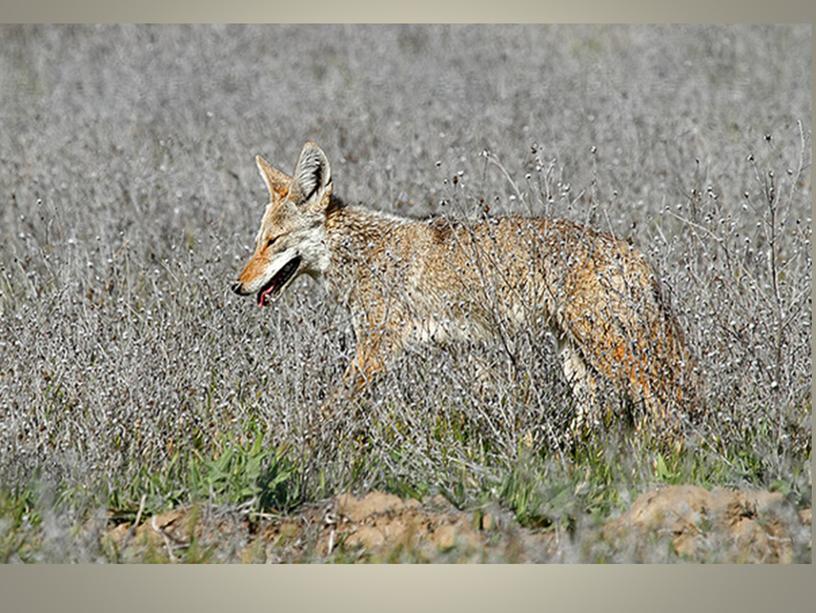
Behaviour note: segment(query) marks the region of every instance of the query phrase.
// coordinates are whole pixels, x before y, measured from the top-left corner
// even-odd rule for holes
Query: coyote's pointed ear
[[[319,146],[312,142],[307,142],[302,150],[294,172],[293,189],[296,193],[292,199],[299,204],[304,204],[310,202],[320,203],[331,187],[331,172],[329,163],[324,153]]]
[[[292,182],[292,178],[269,164],[262,156],[256,155],[256,164],[269,192],[271,200],[276,200],[284,198],[289,192]]]

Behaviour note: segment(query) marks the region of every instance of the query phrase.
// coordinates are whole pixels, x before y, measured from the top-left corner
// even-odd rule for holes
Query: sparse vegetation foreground
[[[0,26],[0,560],[7,562],[96,561],[387,562],[615,562],[620,561],[811,562],[811,29],[806,26],[719,27],[635,26]],[[257,153],[288,172],[307,139],[315,139],[330,159],[334,194],[351,204],[416,219],[435,214],[440,228],[466,227],[508,215],[555,217],[613,234],[644,254],[692,358],[702,411],[682,421],[682,444],[663,444],[654,412],[601,411],[592,430],[575,439],[574,419],[582,399],[565,376],[555,340],[545,324],[505,328],[500,310],[490,308],[501,334],[452,346],[431,342],[407,346],[358,394],[338,394],[357,342],[351,315],[319,285],[302,275],[263,310],[229,290],[250,255],[268,195],[254,162]],[[593,390],[599,407],[613,390]]]

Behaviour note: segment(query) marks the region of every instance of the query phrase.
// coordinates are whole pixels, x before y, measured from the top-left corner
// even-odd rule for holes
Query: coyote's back
[[[278,296],[294,277],[304,272],[324,281],[331,294],[350,309],[356,337],[356,354],[346,374],[355,388],[370,380],[402,349],[416,343],[444,343],[515,333],[522,329],[549,329],[556,338],[562,368],[579,406],[570,428],[576,433],[595,429],[620,406],[628,406],[636,427],[672,441],[681,440],[683,416],[698,409],[694,371],[681,331],[672,315],[655,272],[639,251],[613,236],[568,221],[517,217],[490,218],[474,223],[455,223],[443,218],[421,221],[397,217],[346,205],[332,196],[331,172],[324,154],[317,146],[307,142],[292,178],[259,159],[258,164],[271,196],[256,242],[256,250],[234,288],[240,293],[257,292],[259,305]]]

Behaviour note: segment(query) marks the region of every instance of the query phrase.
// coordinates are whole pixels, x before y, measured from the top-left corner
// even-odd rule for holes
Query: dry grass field
[[[726,561],[810,561],[811,449],[811,29],[806,26],[721,27],[633,26],[215,26],[0,26],[0,560],[14,562],[77,561]],[[563,217],[614,233],[638,246],[659,272],[704,379],[705,415],[681,453],[664,454],[615,423],[598,439],[569,451],[558,444],[573,407],[549,338],[530,333],[504,343],[482,343],[454,351],[433,346],[404,355],[367,393],[351,401],[325,437],[306,437],[308,423],[341,376],[355,345],[348,314],[307,278],[298,279],[272,308],[259,309],[228,290],[250,251],[267,196],[253,161],[257,152],[289,172],[305,140],[315,139],[331,159],[335,193],[347,201],[414,218],[441,214],[460,221],[507,213]],[[690,486],[674,505],[699,527],[693,546],[671,525],[622,539],[620,529],[639,496],[673,484]],[[742,511],[732,517],[758,521],[736,535],[715,529],[736,503]],[[708,517],[716,487],[753,494],[721,503],[724,514]],[[354,503],[369,493],[381,506],[357,513]]]

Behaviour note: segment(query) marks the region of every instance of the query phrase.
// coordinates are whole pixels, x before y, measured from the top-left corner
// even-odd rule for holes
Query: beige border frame
[[[240,610],[323,611],[351,609],[358,611],[508,611],[531,610],[576,611],[738,611],[742,613],[808,610],[816,600],[811,564],[790,567],[692,566],[452,566],[427,567],[408,566],[328,567],[246,567],[230,566],[186,567],[0,566],[0,610],[12,613],[27,611],[88,611]],[[731,23],[796,22],[813,24],[816,10],[812,0],[681,1],[618,0],[614,3],[601,0],[460,0],[444,2],[420,0],[399,5],[367,0],[284,2],[277,0],[186,0],[172,4],[164,0],[121,1],[91,0],[0,0],[0,20],[7,22],[401,22],[502,22]]]
[[[810,8],[808,0],[779,0],[772,2],[760,0],[685,0],[678,2],[667,0],[521,0],[446,0],[414,0],[409,3],[387,3],[374,0],[346,0],[342,3],[330,0],[311,0],[307,2],[294,2],[290,0],[235,0],[231,2],[220,0],[141,0],[137,2],[125,0],[2,0],[0,22],[110,22],[203,23],[207,22],[324,23],[409,23],[413,22],[496,23],[540,22],[549,23],[812,23],[816,9]]]

